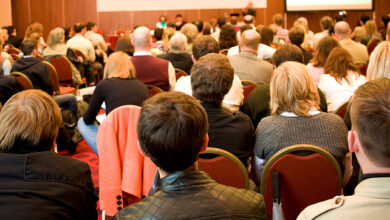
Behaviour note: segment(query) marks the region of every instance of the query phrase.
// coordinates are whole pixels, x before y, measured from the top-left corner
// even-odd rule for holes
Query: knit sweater
[[[342,168],[345,156],[348,151],[347,135],[348,131],[342,119],[333,113],[321,113],[308,117],[289,117],[277,115],[264,118],[259,124],[256,130],[256,139],[254,151],[256,156],[267,160],[278,151],[291,145],[298,144],[309,144],[319,146],[326,150],[334,156]]]

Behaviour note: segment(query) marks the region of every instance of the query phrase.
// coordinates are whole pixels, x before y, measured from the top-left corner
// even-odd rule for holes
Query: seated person
[[[347,136],[348,131],[342,119],[337,115],[319,111],[319,97],[317,89],[307,69],[304,65],[297,62],[285,62],[275,70],[271,79],[270,90],[271,97],[270,101],[271,115],[260,121],[256,130],[256,139],[254,151],[256,157],[257,173],[261,173],[262,166],[277,152],[282,149],[291,145],[298,144],[309,144],[318,146],[326,150],[333,155],[338,162],[340,167],[344,168],[344,160],[348,151]]]
[[[144,100],[146,100],[149,96],[148,89],[142,82],[135,78],[135,70],[127,54],[123,52],[115,52],[108,57],[104,72],[104,78],[96,87],[92,96],[90,104],[83,116],[78,122],[78,127],[83,137],[98,155],[96,140],[98,127],[94,123],[97,115],[101,108],[102,103],[105,102],[107,115],[114,109],[123,105],[134,105],[141,106]]]
[[[222,108],[222,102],[223,98],[227,93],[232,85],[234,76],[234,70],[226,56],[212,53],[204,56],[197,62],[193,66],[191,74],[191,81],[193,96],[198,100],[205,109],[208,117],[209,125],[209,129],[208,133],[210,138],[209,146],[223,149],[229,151],[240,159],[245,166],[248,166],[247,160],[252,155],[254,138],[254,129],[248,116],[239,111],[232,113],[228,112]]]
[[[0,219],[97,219],[96,203],[98,199],[95,193],[90,170],[88,164],[65,156],[61,156],[56,153],[56,138],[62,121],[60,108],[49,95],[39,90],[27,90],[19,93],[10,98],[0,113],[0,167],[0,204]]]
[[[24,90],[24,88],[14,76],[0,76],[0,102],[3,106],[7,100],[12,96],[17,93]]]
[[[267,219],[264,200],[261,195],[252,191],[227,186],[219,184],[210,178],[208,174],[198,170],[197,165],[198,154],[208,147],[208,137],[207,132],[208,122],[206,113],[201,105],[192,97],[180,92],[169,92],[158,94],[147,100],[143,106],[138,123],[139,149],[158,166],[158,173],[160,177],[153,194],[136,203],[129,206],[120,211],[115,215],[114,219],[217,219]]]
[[[337,196],[332,199],[309,206],[297,217],[299,219],[387,219],[390,215],[390,187],[390,154],[389,129],[390,117],[389,113],[390,109],[390,79],[382,78],[370,81],[359,87],[355,92],[351,102],[351,118],[353,127],[348,136],[349,151],[355,153],[363,174],[360,182],[355,189],[355,194],[351,196]]]

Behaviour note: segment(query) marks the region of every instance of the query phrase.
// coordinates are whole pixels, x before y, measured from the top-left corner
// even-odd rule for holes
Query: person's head
[[[65,36],[65,32],[63,28],[58,27],[50,31],[47,41],[47,43],[48,47],[52,47],[58,44],[64,44]]]
[[[333,28],[334,24],[332,18],[328,16],[325,16],[321,18],[320,23],[322,30],[331,30],[329,29]]]
[[[390,16],[388,14],[384,14],[381,18],[382,23],[383,21],[384,27],[388,27],[387,26],[390,20]]]
[[[141,27],[136,28],[133,33],[133,37],[132,42],[134,46],[136,51],[139,50],[149,50],[150,48],[151,40],[150,31],[147,27],[143,26],[139,26]]]
[[[339,42],[332,37],[328,36],[324,37],[323,37],[319,42],[315,50],[313,58],[311,61],[315,67],[316,66],[324,67],[327,59],[331,50],[336,47],[340,47],[340,46]]]
[[[270,102],[271,114],[275,115],[279,115],[283,112],[292,112],[299,116],[310,116],[309,112],[313,107],[318,109],[320,100],[316,85],[315,84],[305,65],[301,64],[301,63],[289,61],[282,64],[274,70],[271,78],[270,89]]]
[[[209,22],[205,22],[204,25],[202,34],[205,35],[211,35],[211,31],[212,27],[210,23]]]
[[[276,67],[280,66],[283,63],[287,61],[293,61],[301,63],[303,63],[304,59],[304,56],[302,50],[298,47],[294,45],[290,44],[286,44],[277,49],[274,53],[272,57],[273,62]]]
[[[306,18],[304,17],[299,17],[294,23],[294,25],[296,21],[296,24],[303,26],[305,30],[305,34],[306,33],[309,31],[308,22]]]
[[[0,29],[0,37],[5,43],[7,41],[9,37],[7,29]]]
[[[6,26],[5,28],[7,29],[8,35],[14,35],[15,34],[16,36],[16,28],[15,27],[11,25],[12,26]]]
[[[166,22],[167,21],[167,17],[163,15],[161,15],[159,19],[160,22]]]
[[[242,33],[240,40],[240,44],[241,51],[251,51],[257,54],[257,52],[261,38],[258,32],[254,30],[247,30]]]
[[[248,2],[247,7],[248,8],[253,8],[253,2]]]
[[[365,28],[361,26],[359,26],[355,28],[351,36],[351,38],[355,41],[360,43],[363,38],[364,38],[365,34]]]
[[[191,84],[193,97],[203,103],[207,103],[215,105],[221,106],[223,98],[228,92],[231,88],[234,76],[234,70],[230,63],[228,58],[224,55],[212,53],[204,56],[200,59],[194,64],[191,70]]]
[[[175,23],[179,22],[182,23],[184,18],[183,17],[181,14],[177,14],[175,17]]]
[[[364,26],[365,27],[366,35],[369,36],[373,35],[373,34],[377,33],[377,28],[375,22],[376,21],[370,20],[366,22]]]
[[[160,28],[156,28],[154,31],[154,36],[157,41],[161,41],[163,36],[164,30],[165,29]]]
[[[103,78],[105,79],[114,77],[118,77],[124,79],[131,78],[135,78],[135,70],[133,65],[127,54],[119,51],[120,52],[115,52],[110,55],[107,60],[104,69],[104,74]]]
[[[238,20],[237,16],[232,16],[231,15],[230,20],[231,25],[235,26],[236,24],[237,26]]]
[[[235,29],[232,25],[226,24],[222,26],[221,29],[220,33],[219,38],[220,49],[229,49],[229,48],[237,45],[237,34]]]
[[[247,24],[252,24],[254,21],[254,17],[251,15],[248,15],[244,16],[244,23]]]
[[[37,22],[34,22],[30,24],[27,28],[25,34],[25,38],[29,38],[32,33],[37,33],[41,36],[42,36],[43,30],[43,26],[42,24]]]
[[[367,69],[367,79],[369,80],[373,80],[379,78],[386,78],[390,79],[390,42],[381,42],[381,43],[377,45],[372,53],[371,52],[370,58]]]
[[[193,24],[197,26],[198,30],[198,31],[200,34],[203,30],[203,21],[201,20],[196,20],[192,22]]]
[[[86,30],[88,31],[93,30],[96,26],[97,25],[93,22],[91,21],[87,23],[86,26]]]
[[[335,47],[329,54],[328,58],[326,61],[325,68],[325,72],[335,78],[337,82],[341,83],[342,79],[344,79],[348,82],[349,82],[348,77],[348,71],[359,72],[359,70],[354,64],[352,57],[349,52],[345,49],[341,47]]]
[[[360,25],[365,25],[365,24],[369,19],[370,21],[370,16],[366,14],[361,14],[359,22],[360,22]]]
[[[169,41],[169,52],[174,53],[184,53],[186,49],[187,43],[187,39],[185,35],[179,32],[173,35]]]
[[[217,23],[219,27],[221,27],[226,24],[226,19],[223,17],[218,17],[217,19]]]
[[[24,55],[29,55],[34,56],[38,54],[38,43],[36,39],[32,38],[28,38],[24,40],[23,41],[21,45],[21,51],[22,51]]]
[[[273,18],[274,24],[276,24],[278,26],[282,26],[283,22],[283,15],[279,13],[278,13],[274,15]]]
[[[75,25],[74,26],[74,30],[76,34],[81,33],[82,35],[84,31],[85,33],[85,25],[80,23],[79,23]]]
[[[19,153],[25,153],[43,151],[49,151],[53,149],[55,145],[55,141],[62,121],[61,110],[51,96],[40,90],[25,90],[14,95],[7,101],[0,113],[0,152]]]
[[[194,39],[192,50],[194,59],[196,60],[200,60],[199,59],[207,54],[212,53],[219,53],[220,48],[218,43],[213,37],[206,35],[208,36],[203,36],[205,35],[197,37],[195,40]]]
[[[375,170],[367,170],[367,166],[373,165],[377,168],[381,169],[386,168],[389,172],[390,166],[390,113],[390,79],[384,78],[369,81],[358,88],[355,93],[350,102],[350,111],[352,126],[352,128],[348,136],[349,148],[351,152],[355,152],[357,158],[362,169],[363,173],[371,172],[375,172]]]
[[[116,47],[116,51],[120,51],[125,53],[129,55],[130,56],[132,56],[134,52],[134,48],[131,42],[131,38],[129,36],[125,35],[121,37],[120,37],[117,42]]]
[[[247,30],[253,30],[253,27],[251,25],[247,24],[244,25],[240,27],[240,32],[242,33],[246,31]]]
[[[192,97],[186,94],[179,92],[167,92],[160,93],[145,101],[139,117],[137,131],[140,147],[145,154],[162,170],[169,173],[173,173],[177,171],[182,171],[191,167],[197,160],[199,153],[207,148],[208,140],[208,122],[206,113],[203,107]]]
[[[349,25],[348,23],[344,21],[339,21],[341,22],[337,22],[334,28],[335,34],[336,39],[339,40],[346,39],[350,38],[351,34],[351,30]]]
[[[305,31],[303,27],[301,26],[295,26],[291,28],[288,33],[288,36],[291,43],[299,47],[301,47],[302,42],[303,43],[305,36]]]
[[[180,32],[186,36],[187,37],[187,41],[188,43],[192,43],[194,40],[199,34],[197,26],[193,24],[189,23],[187,23],[181,28]]]
[[[274,32],[268,27],[263,27],[260,34],[261,36],[261,43],[266,45],[270,46],[271,42],[272,43],[274,35]]]

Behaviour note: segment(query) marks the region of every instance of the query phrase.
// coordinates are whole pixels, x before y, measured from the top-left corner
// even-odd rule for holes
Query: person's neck
[[[135,52],[150,52],[150,48],[135,48]]]
[[[169,175],[169,174],[173,174],[168,172],[167,172],[159,168],[158,168],[160,179],[161,179]],[[193,170],[197,170],[198,168],[198,163],[196,160],[196,162],[186,169],[184,170],[180,170],[182,171]]]
[[[75,36],[82,36],[84,35],[80,32],[78,33],[76,33]]]
[[[255,54],[257,57],[257,50],[255,49],[243,47],[242,49],[241,47],[241,52],[249,52]]]

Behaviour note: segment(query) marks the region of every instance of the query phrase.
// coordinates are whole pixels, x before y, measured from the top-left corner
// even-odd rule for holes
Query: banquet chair
[[[241,80],[241,81],[243,88],[244,98],[243,102],[245,102],[252,91],[258,86],[255,82],[248,80]]]
[[[20,72],[12,72],[10,75],[14,76],[25,89],[33,89],[33,85],[30,79],[24,74]]]

